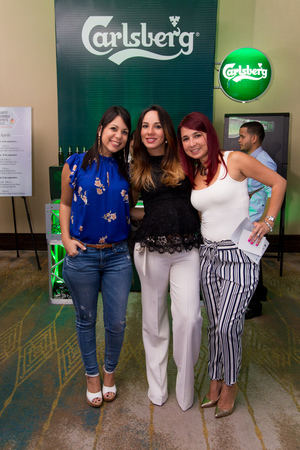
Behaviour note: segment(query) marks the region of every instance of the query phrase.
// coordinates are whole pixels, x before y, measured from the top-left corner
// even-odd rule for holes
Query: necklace
[[[199,165],[199,169],[198,169],[201,176],[206,176],[208,172],[208,169],[201,165],[200,167]]]

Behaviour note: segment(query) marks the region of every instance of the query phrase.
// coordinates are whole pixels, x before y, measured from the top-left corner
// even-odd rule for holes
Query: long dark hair
[[[220,161],[222,161],[226,167],[220,148],[218,137],[214,128],[207,116],[199,112],[192,112],[183,118],[178,127],[177,133],[179,152],[182,165],[185,173],[189,178],[193,186],[194,184],[194,180],[199,162],[188,156],[185,152],[183,148],[181,136],[181,131],[182,127],[194,130],[205,132],[207,135],[208,161],[206,183],[208,185],[216,173]]]
[[[134,188],[139,191],[143,188],[147,190],[148,189],[154,187],[151,171],[150,157],[146,147],[143,143],[141,137],[141,131],[144,118],[147,113],[151,111],[157,111],[164,134],[165,140],[165,152],[161,164],[163,170],[162,183],[173,186],[177,185],[184,177],[183,169],[182,170],[178,153],[176,135],[172,121],[167,111],[158,105],[152,105],[143,111],[140,116],[134,136],[133,153],[133,159],[132,176],[131,181]]]
[[[99,168],[100,160],[99,151],[101,147],[102,143],[101,135],[106,126],[119,115],[122,118],[128,129],[128,138],[124,149],[112,154],[112,157],[117,161],[120,173],[124,178],[128,180],[128,164],[129,142],[129,138],[131,131],[131,120],[129,112],[124,108],[120,106],[113,106],[106,110],[101,119],[99,123],[97,128],[96,137],[94,143],[84,156],[82,166],[81,166],[85,171],[92,164],[95,159]],[[100,133],[100,139],[98,138]]]

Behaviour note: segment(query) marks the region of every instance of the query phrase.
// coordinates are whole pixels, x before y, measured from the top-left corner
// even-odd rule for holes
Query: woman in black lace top
[[[135,134],[132,175],[132,188],[136,198],[140,192],[144,205],[144,217],[136,234],[134,254],[135,264],[141,281],[143,316],[143,339],[146,357],[147,378],[149,386],[148,397],[155,405],[162,405],[167,399],[167,371],[169,336],[169,324],[167,302],[168,285],[170,285],[171,309],[173,324],[173,355],[178,370],[176,384],[176,396],[181,409],[186,410],[192,406],[194,397],[194,366],[197,361],[200,347],[202,318],[200,308],[199,285],[199,255],[200,227],[198,214],[190,204],[191,184],[184,174],[178,156],[175,131],[168,113],[161,106],[154,105],[144,111],[140,116]]]

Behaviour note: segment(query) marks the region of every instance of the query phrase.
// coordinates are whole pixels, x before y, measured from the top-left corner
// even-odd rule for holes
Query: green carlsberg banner
[[[118,0],[113,1],[95,0],[55,0],[56,25],[59,130],[59,140],[65,154],[68,147],[89,148],[93,141],[97,125],[104,111],[112,105],[122,105],[131,113],[134,130],[140,111],[152,104],[159,104],[167,110],[173,119],[175,128],[183,116],[191,111],[198,110],[212,118],[213,85],[217,0],[158,1]]]

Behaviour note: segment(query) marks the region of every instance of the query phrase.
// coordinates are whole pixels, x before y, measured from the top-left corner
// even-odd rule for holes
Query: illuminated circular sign
[[[271,66],[266,56],[259,50],[252,48],[240,48],[227,55],[220,66],[219,77],[220,87],[227,96],[234,100],[242,102],[248,102],[257,98],[263,94],[269,86],[271,79]]]

